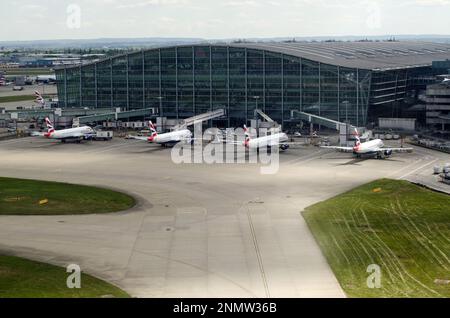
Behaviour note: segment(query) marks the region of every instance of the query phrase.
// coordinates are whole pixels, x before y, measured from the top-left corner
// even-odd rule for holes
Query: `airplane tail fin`
[[[361,143],[360,135],[356,127],[355,130],[354,134],[356,139],[355,146],[359,146]]]
[[[50,133],[54,132],[55,130],[52,122],[51,121],[47,116],[45,119],[47,128],[47,132]]]
[[[150,122],[149,120],[149,127],[151,131],[151,137],[148,139],[151,141],[156,137],[158,136],[157,129],[156,131],[156,127],[151,120]]]
[[[245,145],[247,148],[251,140],[250,132],[247,126],[245,125],[244,124],[245,140]]]
[[[35,93],[34,93],[36,98],[35,102],[42,106],[45,106],[45,101],[41,94],[37,91],[35,91]]]

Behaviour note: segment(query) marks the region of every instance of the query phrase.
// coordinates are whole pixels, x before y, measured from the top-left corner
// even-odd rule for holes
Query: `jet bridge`
[[[268,122],[270,123],[274,123],[276,122],[272,119],[266,114],[261,110],[259,109],[255,109],[255,117],[256,119],[258,114],[259,115],[263,118]]]
[[[291,119],[300,119],[310,123],[311,125],[315,124],[327,127],[339,131],[340,135],[340,144],[347,147],[348,137],[350,130],[356,128],[350,124],[337,121],[331,119],[316,115],[296,110],[291,110]]]
[[[124,120],[135,117],[146,117],[153,116],[156,112],[155,108],[144,108],[146,109],[133,110],[121,112],[117,110],[114,112],[102,113],[78,117],[74,119],[74,125],[86,124],[93,122],[99,122],[111,120]]]
[[[220,109],[213,111],[194,116],[183,120],[183,122],[173,127],[173,131],[174,130],[184,129],[195,124],[196,123],[200,122],[204,122],[210,120],[221,117],[225,115],[225,110],[223,109]]]
[[[258,132],[260,128],[278,128],[279,124],[261,110],[259,109],[255,109],[254,112],[254,118],[251,122],[251,126],[255,128]],[[267,122],[261,123],[260,121],[257,117],[259,116],[265,120]]]

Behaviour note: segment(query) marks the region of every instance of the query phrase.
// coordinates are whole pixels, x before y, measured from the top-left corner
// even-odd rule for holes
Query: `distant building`
[[[357,126],[364,126],[371,122],[378,122],[379,117],[400,117],[400,105],[406,104],[406,99],[417,96],[417,91],[426,89],[426,85],[435,81],[435,71],[432,67],[433,61],[450,59],[450,44],[415,42],[402,42],[347,42],[249,43],[188,45],[150,49],[126,54],[79,66],[57,68],[56,73],[60,106],[67,108],[88,107],[92,109],[105,108],[131,110],[152,107],[160,109],[159,115],[176,119],[182,119],[216,109],[226,109],[226,117],[217,125],[239,126],[254,118],[254,111],[257,107],[281,124],[290,124],[292,110],[298,110],[340,121],[347,121]]]
[[[444,82],[439,84],[429,85],[426,92],[426,117],[427,125],[431,126],[437,129],[450,130],[450,82]]]
[[[443,74],[450,74],[450,59],[446,59],[448,60],[438,61],[433,61],[432,66],[438,73]]]
[[[24,76],[16,76],[14,82],[15,85],[18,86],[24,86],[26,83],[26,77]]]
[[[12,69],[16,69],[20,67],[19,63],[0,63],[0,69],[5,69],[3,70]]]
[[[399,130],[412,131],[416,130],[416,121],[418,121],[414,118],[379,118],[379,128],[382,129],[394,129]]]
[[[25,57],[20,59],[20,66],[23,67],[52,67],[53,65],[53,61],[41,58],[27,57]]]

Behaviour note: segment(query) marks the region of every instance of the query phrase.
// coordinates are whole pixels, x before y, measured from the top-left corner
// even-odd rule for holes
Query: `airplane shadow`
[[[83,143],[69,142],[65,143],[59,142],[50,142],[52,143],[32,144],[31,143],[32,147],[30,148],[35,148],[37,149],[44,148],[62,147],[65,145],[72,145],[87,146],[92,144],[87,143]]]
[[[334,164],[334,166],[341,166],[356,165],[361,166],[361,164],[358,164],[365,161],[369,159],[354,159],[345,163],[339,164]]]
[[[152,153],[161,152],[169,149],[171,148],[167,148],[162,147],[158,148],[152,148],[141,151],[127,151],[127,153],[132,154],[141,154]]]
[[[363,158],[356,158],[354,159],[349,161],[345,163],[340,164],[336,164],[333,166],[339,166],[356,165],[361,166],[361,164],[358,164],[369,160],[388,161],[393,162],[405,162],[401,160],[392,159],[388,158],[384,159]],[[342,158],[328,158],[331,159],[344,159]]]

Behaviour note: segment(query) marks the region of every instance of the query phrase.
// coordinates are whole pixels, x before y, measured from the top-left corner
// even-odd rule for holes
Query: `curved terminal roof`
[[[433,61],[450,59],[450,44],[423,42],[417,42],[405,41],[403,42],[310,42],[288,43],[250,43],[234,44],[233,46],[271,51],[304,58],[327,64],[336,65],[345,67],[375,70],[381,70],[400,69],[424,66],[431,66]]]
[[[270,52],[280,53],[332,65],[353,68],[365,69],[379,71],[412,68],[424,66],[431,66],[433,61],[444,60],[450,59],[450,44],[426,42],[414,42],[410,41],[396,42],[385,41],[383,42],[295,42],[291,43],[277,42],[262,42],[225,44],[221,43],[212,44],[206,43],[195,44],[190,46],[205,46],[232,47],[262,50]],[[145,51],[159,49],[159,48],[145,49]],[[185,47],[188,45],[181,45],[177,47]],[[101,61],[97,61],[89,64],[94,64]]]

